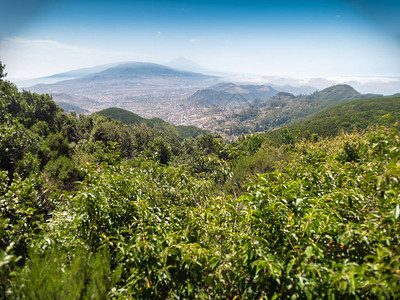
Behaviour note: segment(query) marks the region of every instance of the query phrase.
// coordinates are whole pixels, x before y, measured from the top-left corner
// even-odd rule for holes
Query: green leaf
[[[306,257],[309,258],[310,258],[313,252],[313,247],[310,245],[309,247],[308,245],[305,251]]]
[[[400,216],[400,204],[397,204],[393,210],[392,211],[392,215],[394,219],[398,219]]]
[[[288,276],[291,270],[292,270],[293,266],[295,263],[295,258],[292,258],[289,262],[286,268],[286,273]]]

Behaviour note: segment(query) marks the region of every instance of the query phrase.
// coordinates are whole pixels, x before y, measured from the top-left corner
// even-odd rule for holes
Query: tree
[[[295,139],[291,133],[290,132],[288,128],[289,127],[286,127],[282,129],[281,134],[281,143],[289,145],[289,144],[293,145],[295,143]]]
[[[5,78],[7,75],[7,73],[4,73],[5,65],[4,66],[0,60],[0,81],[2,81],[4,77]]]

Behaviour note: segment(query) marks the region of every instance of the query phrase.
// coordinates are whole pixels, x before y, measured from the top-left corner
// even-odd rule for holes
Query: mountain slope
[[[237,85],[233,83],[220,83],[205,89],[199,90],[187,99],[187,102],[193,105],[208,106],[218,105],[221,106],[228,104],[229,101],[235,98],[235,101],[246,102],[253,103],[257,99],[266,100],[272,96],[276,95],[279,92],[269,86],[265,85]]]
[[[384,97],[368,99],[360,99],[341,104],[338,104],[322,111],[321,111],[307,119],[288,126],[289,131],[294,134],[299,131],[304,135],[305,133],[314,134],[321,136],[335,136],[341,131],[351,131],[354,129],[364,129],[372,125],[382,123],[382,116],[389,114],[393,117],[393,121],[400,121],[400,96],[390,96]],[[267,133],[268,137],[277,142],[280,140],[281,130],[277,130]]]
[[[220,126],[219,131],[226,132],[230,132],[230,127],[235,123],[237,129],[235,134],[245,133],[254,131],[259,132],[272,130],[278,127],[286,126],[294,123],[311,116],[316,113],[339,103],[345,103],[356,99],[369,98],[379,96],[371,94],[363,95],[358,92],[349,85],[336,85],[314,93],[310,95],[295,96],[289,93],[282,92],[270,98],[266,101],[246,111],[228,116]]]
[[[269,127],[270,129],[279,126],[290,124],[307,117],[315,113],[338,103],[344,103],[355,99],[370,98],[379,96],[381,95],[371,95],[373,94],[362,95],[349,85],[335,85],[309,95],[303,96],[299,96],[282,101],[277,110],[268,111],[265,117],[261,120],[261,124]],[[272,98],[269,100],[273,101],[276,99]]]
[[[121,62],[115,63],[100,65],[92,67],[76,69],[70,71],[59,73],[49,76],[38,78],[20,81],[18,84],[19,87],[23,87],[25,88],[40,84],[52,84],[56,83],[60,81],[69,80],[80,78],[94,73],[100,72],[112,67],[113,67],[123,63]]]
[[[91,80],[96,79],[122,79],[136,79],[141,78],[145,79],[152,78],[171,78],[181,79],[188,78],[193,79],[191,78],[205,79],[210,78],[210,76],[192,72],[186,71],[177,70],[169,67],[157,64],[151,63],[137,62],[132,63],[127,63],[116,66],[97,73],[93,75],[90,75],[86,78]]]
[[[68,103],[62,102],[57,102],[57,105],[63,109],[66,113],[74,112],[79,114],[83,113],[87,113],[89,112],[85,109],[82,109],[82,108],[76,105]]]
[[[116,66],[122,64],[120,61],[119,63],[115,63],[107,64],[91,67],[86,68],[82,68],[65,72],[56,74],[42,78],[44,79],[48,79],[57,78],[61,80],[64,78],[70,78],[68,79],[83,77],[94,73],[101,72],[105,70]]]
[[[190,60],[183,57],[179,57],[165,64],[169,67],[179,70],[194,72],[205,73],[207,74],[213,71],[206,69],[208,68],[203,67],[196,63]]]
[[[117,88],[122,89],[134,86],[139,87],[151,87],[155,88],[160,85],[173,87],[180,84],[185,83],[189,84],[202,83],[207,80],[216,79],[216,77],[197,73],[177,70],[161,65],[150,63],[135,62],[133,63],[126,63],[115,66],[102,71],[86,75],[77,79],[67,80],[62,81],[52,84],[41,84],[30,87],[29,89],[36,92],[78,94],[83,93],[96,94],[96,92],[113,88]]]
[[[192,96],[191,95],[188,99],[189,104],[204,106],[223,105],[234,95],[227,92],[214,90],[215,89],[204,89],[196,91]]]
[[[357,91],[352,87],[349,85],[336,85],[329,87],[320,91],[315,92],[308,96],[299,97],[301,98],[322,100],[332,102],[343,101],[353,99],[357,99],[361,98],[362,94]]]
[[[144,122],[148,119],[143,118],[140,116],[132,112],[123,109],[112,107],[113,108],[109,108],[96,112],[96,114],[112,118],[113,119],[121,121],[123,123],[128,125],[133,124],[139,124]]]

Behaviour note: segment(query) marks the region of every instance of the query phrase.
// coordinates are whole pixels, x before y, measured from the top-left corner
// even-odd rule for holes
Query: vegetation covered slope
[[[207,133],[201,129],[194,126],[174,126],[163,120],[159,118],[145,119],[134,113],[120,108],[108,108],[103,110],[96,112],[96,114],[118,120],[125,124],[129,125],[134,124],[138,125],[142,123],[147,125],[152,128],[158,129],[167,134],[172,133],[176,134],[180,140],[183,140],[190,137],[194,137]]]
[[[139,124],[145,122],[146,119],[132,112],[119,108],[108,108],[97,112],[97,114],[115,119],[120,121],[125,124],[129,125],[130,124]]]
[[[368,99],[361,99],[342,104],[336,105],[320,112],[303,121],[294,124],[287,127],[291,136],[296,136],[300,132],[303,136],[312,134],[316,134],[320,136],[335,136],[341,131],[349,132],[355,129],[360,130],[365,129],[369,126],[382,123],[382,116],[390,114],[394,121],[400,121],[400,97],[384,97]],[[280,141],[282,129],[266,133],[267,137],[275,141]]]
[[[19,92],[8,82],[0,79],[0,153],[8,153],[0,158],[0,297],[11,299],[39,299],[43,298],[68,299],[181,299],[340,298],[398,298],[400,294],[400,245],[400,134],[398,129],[390,124],[370,129],[363,133],[341,134],[334,138],[315,141],[298,141],[293,145],[268,147],[260,135],[246,137],[233,144],[226,144],[216,136],[208,135],[180,143],[142,127],[130,128],[119,122],[99,116],[81,117],[65,114],[46,96]],[[251,157],[263,158],[267,173],[257,175],[233,195],[218,192],[229,179],[240,162]],[[40,115],[40,100],[53,109],[46,115]],[[66,184],[70,168],[77,171],[75,181]],[[270,153],[267,158],[259,153]]]
[[[223,122],[220,125],[222,131],[231,135],[240,135],[241,133],[258,132],[265,132],[280,127],[287,126],[309,117],[318,112],[340,103],[345,103],[357,99],[377,97],[378,95],[367,94],[363,95],[358,92],[348,85],[336,85],[314,93],[310,95],[301,95],[296,97],[291,94],[282,92],[264,102],[258,103],[252,107],[239,113],[233,115],[229,117]]]
[[[283,98],[280,104],[276,104],[278,108],[271,116],[267,115],[261,122],[261,125],[268,125],[270,129],[276,126],[288,125],[312,115],[317,112],[336,104],[348,102],[356,99],[371,98],[378,95],[374,95],[370,94],[362,95],[349,85],[337,85],[315,92],[310,95],[302,95],[292,98],[287,99]],[[272,118],[277,117],[275,120]]]

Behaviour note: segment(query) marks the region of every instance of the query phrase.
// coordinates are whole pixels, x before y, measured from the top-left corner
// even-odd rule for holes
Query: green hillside
[[[268,129],[272,129],[278,126],[280,127],[294,123],[310,116],[320,111],[339,103],[345,103],[357,99],[366,98],[370,98],[378,95],[362,95],[349,85],[336,85],[314,93],[310,95],[303,95],[282,101],[280,106],[276,109],[268,110],[267,114],[259,121],[261,126],[267,126]]]
[[[119,108],[112,107],[96,112],[96,114],[112,118],[113,119],[121,121],[123,123],[128,125],[133,124],[139,124],[145,122],[146,124],[146,119],[141,117],[138,115],[132,112]]]
[[[382,115],[390,114],[394,121],[400,121],[400,96],[394,97],[384,97],[368,99],[361,99],[342,104],[336,105],[328,109],[322,111],[305,120],[288,126],[289,132],[293,135],[300,131],[302,135],[309,134],[316,134],[320,136],[336,136],[341,130],[348,132],[356,129],[358,130],[365,129],[369,126],[382,123]],[[265,134],[271,139],[275,141],[280,141],[281,130],[276,130]]]
[[[118,120],[127,125],[144,123],[152,128],[160,130],[165,133],[175,133],[181,141],[190,137],[195,137],[207,133],[201,129],[194,126],[185,126],[181,125],[179,126],[175,126],[159,118],[145,119],[134,113],[120,108],[114,108],[109,108],[96,112],[96,114]]]
[[[302,99],[313,100],[321,100],[331,102],[340,102],[342,101],[358,99],[362,97],[362,94],[357,91],[349,85],[346,85],[335,85],[314,93],[310,95],[300,96],[299,95],[298,100]]]

